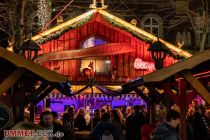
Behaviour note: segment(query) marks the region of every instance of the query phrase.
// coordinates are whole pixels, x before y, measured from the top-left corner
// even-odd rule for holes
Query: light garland
[[[49,12],[50,10],[49,5],[49,1],[47,0],[39,0],[38,3],[38,12],[37,13],[38,17],[38,21],[42,28],[43,27],[44,27],[46,23],[50,20],[50,16],[51,12]]]
[[[78,22],[83,19],[88,17],[94,13],[96,12],[95,8],[94,10],[92,10],[81,15],[68,21],[61,24],[57,26],[43,32],[37,35],[32,37],[31,39],[35,41],[47,36],[50,34],[54,33],[55,32],[63,29],[64,28],[68,28],[68,26],[70,26],[76,23],[77,22]]]

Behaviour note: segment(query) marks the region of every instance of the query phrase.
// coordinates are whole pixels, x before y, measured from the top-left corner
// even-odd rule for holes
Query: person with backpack
[[[179,140],[179,136],[177,132],[176,133],[176,128],[179,124],[180,120],[180,116],[179,112],[178,112],[174,110],[169,110],[166,116],[166,122],[158,126],[152,134],[151,136],[151,140]]]
[[[109,119],[109,115],[108,113],[104,113],[103,115],[102,113],[101,121],[99,122],[98,123],[94,129],[92,133],[92,136],[93,140],[117,140],[115,132],[114,127],[110,122]]]

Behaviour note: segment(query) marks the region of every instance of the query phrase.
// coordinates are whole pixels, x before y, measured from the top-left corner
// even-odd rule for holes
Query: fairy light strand
[[[38,13],[37,11],[38,19],[39,23],[41,27],[44,27],[46,23],[50,20],[50,13],[51,15],[49,7],[49,1],[47,0],[39,0],[38,5]]]

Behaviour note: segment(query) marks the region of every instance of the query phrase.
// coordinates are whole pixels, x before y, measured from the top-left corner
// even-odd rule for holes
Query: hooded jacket
[[[151,140],[179,140],[179,136],[178,133],[177,133],[175,128],[174,128],[170,125],[166,123],[163,124],[157,127],[153,133],[152,132]]]

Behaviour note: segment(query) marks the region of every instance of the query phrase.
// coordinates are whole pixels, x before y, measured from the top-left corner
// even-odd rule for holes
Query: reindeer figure
[[[87,76],[88,79],[90,79],[94,77],[94,70],[93,61],[89,61],[91,62],[89,63],[88,67],[85,68],[81,71],[83,72],[85,76]]]

